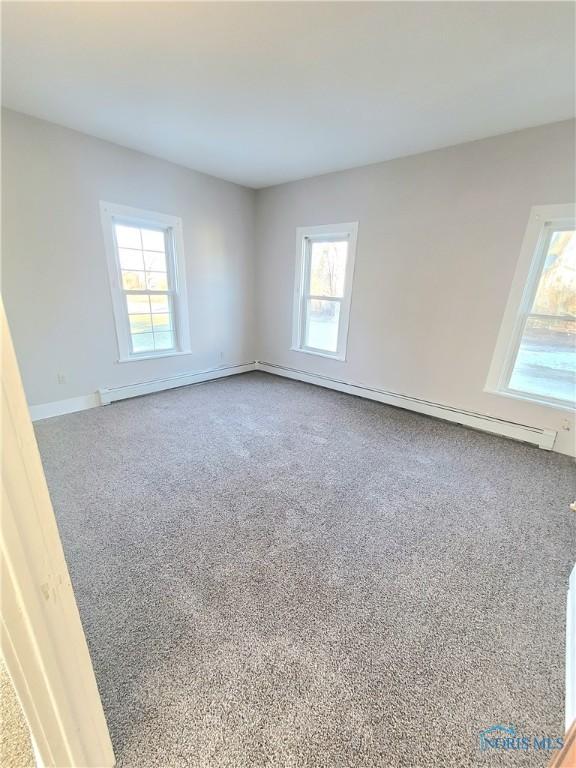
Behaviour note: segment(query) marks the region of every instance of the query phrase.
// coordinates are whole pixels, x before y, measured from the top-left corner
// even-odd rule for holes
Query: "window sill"
[[[568,403],[563,402],[559,400],[554,400],[512,390],[488,388],[488,387],[483,390],[489,394],[501,396],[530,403],[534,405],[544,406],[550,408],[563,411],[574,412],[574,406]]]
[[[191,350],[185,350],[183,351],[171,351],[164,353],[140,355],[138,356],[122,357],[117,360],[118,363],[128,363],[137,362],[143,360],[152,360],[193,354]]]
[[[301,348],[293,346],[289,350],[295,352],[318,356],[343,362],[345,362],[346,358],[345,354],[334,354],[327,352],[317,351],[310,349]]]

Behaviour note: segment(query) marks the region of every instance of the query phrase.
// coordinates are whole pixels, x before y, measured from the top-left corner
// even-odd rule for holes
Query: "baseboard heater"
[[[255,365],[256,369],[273,374],[305,382],[384,403],[456,423],[482,431],[499,435],[536,445],[542,449],[549,450],[553,448],[557,434],[554,430],[544,429],[516,423],[469,411],[463,410],[417,398],[332,378],[324,375],[313,374],[300,370],[258,360]]]
[[[105,405],[121,400],[203,382],[255,370],[255,362],[218,367],[195,372],[188,372],[168,377],[140,382],[114,388],[102,388],[92,394],[63,400],[29,406],[29,410],[32,421],[35,421],[85,410]]]
[[[557,435],[556,431],[524,425],[400,394],[341,380],[318,374],[312,374],[301,370],[262,361],[258,361],[188,373],[112,388],[100,389],[92,395],[40,405],[30,406],[30,413],[33,421],[104,405],[121,400],[256,370],[305,382],[413,411],[481,430],[533,444],[547,450],[552,450]]]
[[[100,400],[102,405],[107,405],[113,402],[165,390],[216,379],[255,370],[255,362],[209,369],[204,371],[185,373],[161,379],[157,379],[118,387],[98,390]]]

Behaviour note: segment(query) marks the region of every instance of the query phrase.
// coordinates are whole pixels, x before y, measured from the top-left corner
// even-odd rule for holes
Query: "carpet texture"
[[[576,547],[576,517],[568,508],[576,492],[573,463],[566,457],[373,402],[256,372],[200,385],[174,390],[37,423],[36,431],[119,766],[221,768],[440,768],[493,765],[546,766],[551,754],[541,751],[507,753],[479,750],[479,731],[494,724],[514,724],[518,734],[562,736],[566,586]]]
[[[34,759],[28,726],[24,716],[10,677],[2,659],[0,659],[0,767],[5,768],[33,768],[36,764]]]

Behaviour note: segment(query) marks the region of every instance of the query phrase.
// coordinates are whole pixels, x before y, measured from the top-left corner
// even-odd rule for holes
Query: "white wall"
[[[574,419],[565,412],[483,392],[531,205],[574,202],[574,122],[564,122],[393,161],[277,186],[256,192],[5,109],[3,113],[3,294],[29,402],[33,405],[93,394],[96,390],[259,359],[534,426],[559,430],[557,450],[574,453]],[[119,364],[98,204],[100,199],[181,216],[183,221],[193,354],[187,356]],[[358,246],[346,362],[341,362],[290,351],[296,227],[359,220]]]
[[[537,427],[560,430],[556,446],[559,451],[574,452],[574,419],[563,411],[489,394],[483,390],[532,205],[574,202],[574,122],[568,121],[370,166],[286,184],[257,192],[257,246],[258,352],[260,360],[425,399]],[[296,227],[354,221],[359,222],[357,255],[351,309],[347,360],[342,362],[290,351]]]
[[[98,388],[113,387],[228,364],[254,361],[253,265],[254,191],[244,188],[39,120],[4,109],[2,115],[3,279],[2,292],[29,403],[33,405],[93,394]],[[99,210],[100,199],[182,217],[185,249],[192,355],[118,364],[118,354]],[[58,384],[58,374],[64,374],[65,384]]]

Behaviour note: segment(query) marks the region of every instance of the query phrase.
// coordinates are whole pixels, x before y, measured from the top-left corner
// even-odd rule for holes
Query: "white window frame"
[[[292,342],[291,350],[342,361],[346,361],[346,355],[357,240],[358,222],[340,224],[297,227],[295,287],[294,292]],[[311,246],[314,241],[326,241],[329,240],[348,240],[348,248],[343,298],[308,295]],[[308,347],[304,344],[306,325],[306,308],[308,299],[335,301],[340,302],[339,326],[337,348],[335,352]]]
[[[521,400],[533,402],[562,410],[572,411],[573,407],[565,401],[556,398],[510,389],[509,382],[512,374],[526,321],[530,314],[546,258],[552,230],[575,228],[576,210],[574,204],[536,206],[532,208],[522,246],[521,252],[498,337],[485,388],[486,392]]]
[[[191,353],[188,306],[185,273],[184,249],[181,219],[174,216],[107,202],[101,200],[100,207],[103,232],[119,354],[118,362],[125,362],[182,355]],[[170,291],[161,293],[170,293],[174,322],[175,348],[165,351],[134,353],[132,349],[129,321],[123,288],[114,227],[116,223],[143,227],[147,227],[166,230],[166,249],[167,267],[172,285]]]

